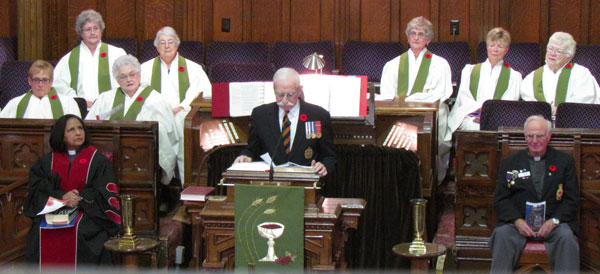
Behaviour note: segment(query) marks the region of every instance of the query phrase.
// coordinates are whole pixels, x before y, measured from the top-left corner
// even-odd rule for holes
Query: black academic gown
[[[98,151],[92,157],[85,187],[80,192],[81,199],[79,206],[83,213],[77,231],[77,265],[111,264],[110,252],[104,249],[104,244],[111,236],[115,236],[120,231],[120,225],[114,221],[120,214],[113,167],[109,160]],[[28,194],[24,200],[24,214],[32,219],[32,226],[27,236],[26,257],[26,262],[35,264],[39,263],[39,226],[44,216],[36,216],[42,210],[50,196],[61,200],[65,192],[59,187],[61,180],[57,173],[51,173],[52,153],[48,153],[39,159],[30,169]]]
[[[281,131],[278,112],[279,108],[276,103],[265,104],[254,108],[250,118],[250,134],[247,148],[240,153],[256,160],[264,153],[275,154],[273,161],[277,165],[291,162],[302,165],[310,166],[313,159],[320,162],[324,165],[329,173],[333,172],[335,165],[335,150],[333,142],[333,133],[330,115],[326,110],[316,105],[311,104],[299,99],[298,102],[300,105],[299,114],[299,118],[292,147],[290,152],[286,157],[281,139]],[[311,121],[321,121],[322,127],[322,134],[321,138],[307,138],[305,130],[306,123]],[[301,121],[300,117],[306,115],[306,121]]]

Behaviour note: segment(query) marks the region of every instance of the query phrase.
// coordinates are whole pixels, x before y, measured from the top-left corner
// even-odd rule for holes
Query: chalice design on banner
[[[275,253],[274,248],[275,243],[274,239],[279,238],[283,234],[285,226],[283,224],[274,222],[265,222],[257,225],[258,232],[261,237],[268,239],[267,244],[268,248],[267,251],[267,255],[263,258],[258,261],[264,262],[275,262],[278,258]]]

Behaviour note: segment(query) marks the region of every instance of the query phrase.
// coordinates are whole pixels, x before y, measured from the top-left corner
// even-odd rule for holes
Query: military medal
[[[317,134],[316,136],[315,127],[315,123],[313,120],[311,123],[310,121],[311,131],[311,137],[312,139],[316,138]]]
[[[305,129],[306,139],[310,139],[310,135],[311,135],[310,131],[310,127],[308,126],[308,122],[305,122]]]
[[[563,191],[563,184],[559,184],[556,194],[556,200],[560,200],[562,199]]]
[[[311,147],[309,147],[305,150],[304,155],[306,159],[311,159],[313,156],[313,151]]]
[[[508,183],[507,185],[508,187],[509,188],[515,184],[515,179],[518,178],[519,172],[516,170],[512,170],[514,171],[507,171],[506,178],[506,179]]]
[[[323,137],[322,136],[322,134],[321,121],[316,121],[315,124],[316,137],[319,138]]]

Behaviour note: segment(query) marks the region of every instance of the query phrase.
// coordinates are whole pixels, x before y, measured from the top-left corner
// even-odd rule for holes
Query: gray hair
[[[87,23],[88,22],[93,22],[98,24],[101,29],[101,33],[105,28],[105,24],[102,18],[101,14],[92,9],[88,9],[81,12],[78,16],[76,20],[76,27],[75,29],[77,34],[81,36],[83,25]]]
[[[275,73],[273,77],[273,84],[274,86],[276,82],[287,81],[295,81],[297,89],[300,85],[299,75],[297,71],[291,68],[287,67],[283,67],[283,68],[278,69]]]
[[[118,76],[118,72],[120,68],[121,67],[127,65],[133,66],[137,73],[141,71],[141,66],[139,62],[135,57],[130,54],[119,57],[119,58],[116,59],[114,63],[112,68],[113,76],[116,80]]]
[[[431,22],[424,17],[422,16],[421,16],[413,18],[407,25],[406,30],[406,36],[409,37],[409,35],[412,30],[412,29],[417,28],[425,30],[427,39],[431,40],[432,39],[434,34],[433,31],[433,26]]]
[[[549,45],[552,41],[553,42],[560,45],[565,48],[564,50],[566,55],[569,57],[573,57],[575,53],[576,49],[576,44],[577,44],[573,37],[568,33],[564,32],[554,32],[549,39],[548,43]]]
[[[156,37],[154,41],[154,46],[157,47],[158,47],[159,43],[159,39],[161,35],[171,36],[174,38],[175,42],[176,45],[179,46],[181,41],[175,30],[171,27],[170,26],[166,26],[162,28],[156,33]]]
[[[486,39],[486,45],[488,45],[493,41],[500,41],[504,42],[504,46],[509,47],[511,42],[511,37],[510,33],[501,27],[497,27],[492,29],[488,32]]]
[[[541,115],[532,115],[527,118],[524,124],[524,131],[526,131],[527,124],[530,122],[535,121],[541,121],[545,122],[547,126],[546,130],[546,134],[550,133],[552,128],[552,123],[545,118]]]

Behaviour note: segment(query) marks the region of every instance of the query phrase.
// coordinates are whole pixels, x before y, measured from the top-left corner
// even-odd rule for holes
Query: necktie
[[[290,122],[288,116],[289,111],[285,111],[282,123],[282,134],[281,138],[283,139],[283,144],[285,151],[286,155],[289,154],[290,150]]]

